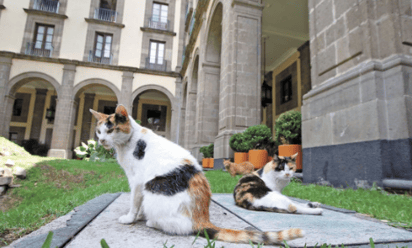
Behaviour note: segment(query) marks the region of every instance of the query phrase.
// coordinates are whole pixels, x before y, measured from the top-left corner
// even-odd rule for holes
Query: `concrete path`
[[[387,226],[379,222],[361,219],[354,212],[333,208],[325,209],[322,216],[297,215],[250,211],[235,206],[232,194],[214,194],[210,210],[211,220],[217,226],[226,228],[267,231],[273,231],[296,227],[306,230],[306,237],[288,242],[291,247],[304,247],[306,242],[307,247],[312,247],[317,243],[324,243],[336,245],[345,244],[346,247],[369,247],[369,237],[373,238],[377,247],[399,247],[406,246],[412,248],[412,232]],[[30,235],[11,244],[8,248],[33,247],[41,247],[49,230],[52,230],[55,234],[51,247],[75,247],[100,248],[100,240],[104,238],[111,248],[146,247],[173,247],[177,248],[184,247],[198,247],[203,248],[207,243],[205,239],[200,237],[193,243],[195,236],[174,236],[146,227],[144,221],[140,221],[132,225],[123,225],[118,223],[117,219],[128,212],[129,193],[109,194],[103,195],[75,209],[75,211],[43,227]],[[216,247],[234,248],[235,247],[244,248],[252,246],[220,242],[216,242]]]

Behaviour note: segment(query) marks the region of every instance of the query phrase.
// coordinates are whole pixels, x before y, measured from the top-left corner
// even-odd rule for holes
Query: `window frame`
[[[164,3],[157,2],[153,2],[152,7],[151,16],[152,14],[151,19],[153,22],[157,22],[161,23],[166,24],[168,23],[169,5]],[[155,15],[154,11],[155,9],[155,5],[157,5],[159,6],[159,10],[158,19],[156,20],[154,19]],[[162,17],[165,18],[162,15],[163,7],[167,7],[166,8],[165,22],[162,21]]]
[[[113,35],[114,34],[100,32],[96,32],[95,35],[94,43],[93,48],[93,56],[100,59],[109,58],[109,60],[112,56]],[[103,40],[101,52],[101,56],[100,57],[96,56],[97,46],[98,40],[98,35],[103,36]],[[105,47],[107,43],[106,42],[106,37],[110,37],[109,36],[111,37],[109,56],[110,57],[105,57]]]
[[[33,40],[33,49],[45,50],[52,51],[53,49],[53,40],[55,32],[55,27],[54,25],[39,23],[36,22],[35,26],[35,30]],[[40,27],[45,27],[45,31],[43,34],[43,38],[41,42],[41,48],[36,48],[37,39],[38,33]],[[47,49],[46,47],[48,32],[49,28],[53,28],[52,39],[50,42],[52,49]]]
[[[281,80],[280,83],[280,87],[281,91],[280,92],[280,104],[284,104],[290,102],[292,99],[293,94],[292,89],[292,75],[288,75],[288,76]],[[288,92],[285,92],[285,84],[288,84],[288,89],[287,87]],[[287,95],[288,96],[288,100],[285,100],[285,96]]]
[[[149,63],[151,64],[160,65],[164,65],[165,61],[166,43],[167,42],[155,40],[150,40],[149,43]],[[159,44],[162,44],[163,46],[163,52],[162,59],[162,63],[157,63],[159,59]],[[152,44],[156,44],[155,61],[154,63],[151,62],[152,54]]]

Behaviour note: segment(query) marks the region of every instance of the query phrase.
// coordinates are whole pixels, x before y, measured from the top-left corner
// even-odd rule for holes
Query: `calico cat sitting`
[[[237,175],[245,175],[253,172],[254,168],[254,165],[251,163],[247,161],[243,162],[239,164],[233,163],[229,161],[231,160],[225,160],[224,158],[223,162],[225,169],[229,172],[232,177],[234,177]]]
[[[211,199],[211,192],[209,184],[198,162],[187,150],[139,125],[129,116],[124,106],[119,105],[116,109],[114,114],[107,115],[90,110],[97,120],[96,132],[100,143],[107,149],[116,148],[118,162],[124,170],[127,177],[131,191],[130,210],[127,214],[120,217],[119,222],[123,224],[129,224],[145,218],[147,226],[158,229],[170,234],[187,235],[200,232],[202,236],[205,230],[210,238],[228,242],[249,243],[249,239],[254,243],[277,244],[285,240],[289,240],[303,237],[304,233],[301,229],[295,228],[277,232],[261,232],[225,229],[217,227],[209,221],[209,207]]]
[[[243,176],[235,187],[233,196],[235,200],[236,205],[251,210],[266,211],[282,213],[291,213],[304,214],[321,215],[323,211],[320,207],[320,203],[314,202],[303,204],[293,202],[281,193],[282,189],[288,185],[296,168],[295,160],[298,154],[297,153],[290,157],[285,157],[274,155],[274,159],[262,168],[250,174]]]

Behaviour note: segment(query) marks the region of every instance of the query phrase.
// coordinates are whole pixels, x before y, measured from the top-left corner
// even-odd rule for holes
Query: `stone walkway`
[[[210,210],[211,220],[216,226],[228,228],[265,231],[273,231],[296,227],[304,229],[306,233],[306,237],[288,242],[291,247],[312,247],[318,243],[325,243],[335,245],[345,244],[346,247],[369,247],[369,238],[372,237],[377,247],[397,247],[407,246],[412,248],[412,232],[391,227],[373,219],[369,220],[361,219],[355,212],[326,206],[322,216],[284,214],[250,211],[235,206],[231,194],[214,194]],[[144,221],[140,221],[132,225],[123,225],[118,223],[117,219],[128,212],[129,193],[125,193],[102,195],[77,208],[69,214],[58,219],[35,232],[11,244],[9,248],[41,247],[47,235],[48,231],[52,230],[54,234],[53,242],[51,247],[75,247],[100,248],[100,240],[104,238],[111,248],[144,247],[173,247],[177,248],[184,247],[204,247],[207,243],[204,238],[199,238],[194,242],[195,236],[172,236],[159,231],[146,227]],[[234,244],[222,242],[216,242],[216,247],[235,248],[252,247],[247,244]]]

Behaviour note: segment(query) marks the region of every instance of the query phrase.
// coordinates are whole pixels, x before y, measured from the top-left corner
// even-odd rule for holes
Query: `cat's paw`
[[[321,203],[317,202],[312,202],[308,203],[308,206],[311,208],[319,208],[321,205]]]
[[[319,208],[313,210],[315,210],[315,213],[314,214],[318,215],[322,215],[323,211],[323,209]]]
[[[147,220],[146,225],[147,227],[156,228],[155,223],[153,221],[149,220]]]
[[[135,215],[129,214],[121,216],[118,220],[121,224],[130,224],[136,221]]]

